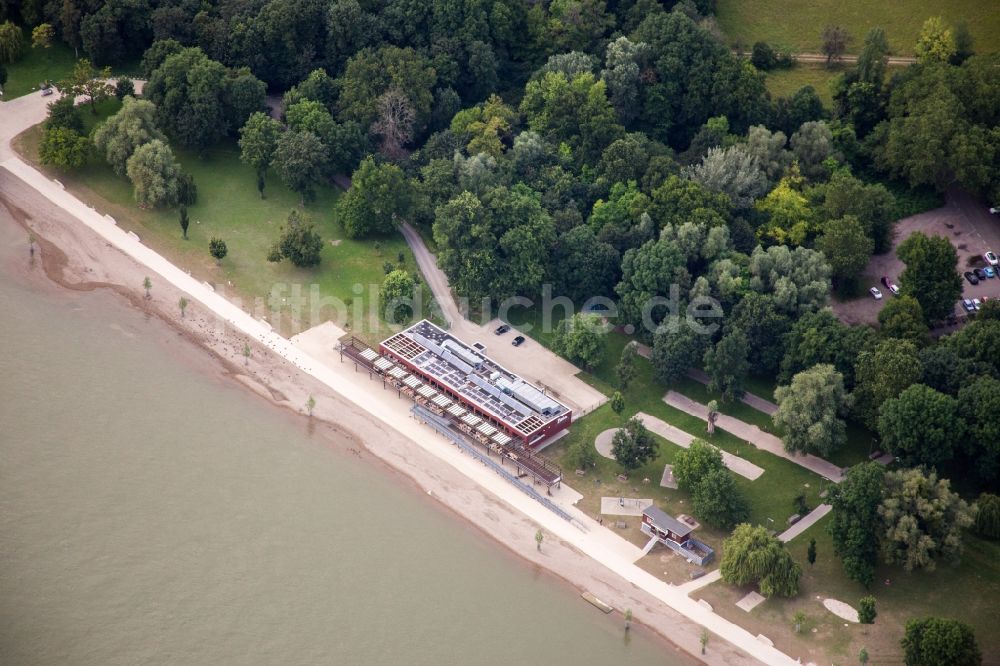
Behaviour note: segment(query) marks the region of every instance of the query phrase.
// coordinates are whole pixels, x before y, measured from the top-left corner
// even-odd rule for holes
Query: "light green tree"
[[[918,62],[924,63],[933,62],[947,63],[956,53],[956,48],[954,36],[952,30],[946,26],[941,16],[927,18],[921,29],[920,35],[914,49]]]
[[[155,118],[156,108],[150,101],[138,100],[133,97],[124,97],[121,109],[98,126],[93,135],[94,144],[104,155],[108,163],[118,175],[125,175],[128,161],[139,147],[154,140],[166,143],[167,138],[156,126]]]
[[[47,49],[51,47],[55,35],[55,31],[52,25],[47,23],[43,23],[33,27],[31,38],[32,44],[32,48],[40,48]]]
[[[592,368],[599,363],[604,354],[605,336],[605,327],[600,317],[593,314],[578,313],[567,319],[560,321],[553,342],[553,350],[572,362],[585,368]]]
[[[386,321],[395,323],[397,313],[408,319],[412,313],[412,300],[414,295],[415,285],[412,277],[406,270],[397,269],[389,272],[385,277],[379,291],[379,297],[381,305],[381,310]]]
[[[22,33],[21,28],[8,20],[0,24],[0,65],[8,64],[14,62],[21,54],[23,48]]]
[[[963,531],[973,524],[973,515],[968,504],[950,489],[950,482],[946,479],[939,479],[936,472],[925,473],[920,469],[906,469],[886,472],[884,497],[878,509],[881,558],[887,564],[900,564],[907,572],[919,569],[934,570],[938,559],[958,561],[963,549]]]
[[[66,127],[51,127],[44,130],[39,147],[39,157],[42,163],[62,169],[74,169],[82,166],[86,163],[90,144],[87,138],[82,136],[73,129]]]
[[[742,586],[757,584],[762,595],[766,597],[778,596],[791,597],[797,594],[801,568],[792,558],[780,540],[770,535],[763,526],[753,526],[744,523],[737,526],[730,537],[723,543],[723,555],[720,567],[722,579],[732,585]]]
[[[783,442],[787,452],[812,453],[825,457],[837,450],[846,440],[846,424],[843,420],[851,406],[851,397],[845,390],[842,376],[832,365],[821,364],[795,375],[790,385],[778,387],[774,393],[779,408],[773,416],[773,422],[783,433]]]
[[[169,146],[159,140],[154,140],[137,148],[126,164],[126,172],[133,185],[135,198],[140,207],[149,208],[174,205],[178,202],[181,170]]]
[[[146,276],[143,281],[142,285],[145,291],[145,296],[147,299],[151,298],[150,292],[152,285],[150,278]]]
[[[70,76],[58,85],[63,94],[74,96],[87,96],[93,115],[97,115],[97,104],[111,97],[114,93],[114,85],[110,83],[111,71],[110,66],[99,70],[87,59],[80,59],[76,64]]]
[[[178,304],[183,318],[185,317],[186,309],[189,303],[186,297],[182,296],[179,300]]]

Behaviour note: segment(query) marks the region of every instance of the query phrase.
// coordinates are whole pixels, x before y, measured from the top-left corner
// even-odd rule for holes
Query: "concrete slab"
[[[653,500],[648,498],[640,498],[601,497],[601,513],[607,515],[630,516],[636,517],[641,516],[643,511],[653,504]]]
[[[688,448],[696,437],[656,417],[639,411],[636,415],[649,431],[683,448]],[[723,462],[727,468],[736,473],[751,480],[758,478],[763,474],[765,470],[747,460],[721,450]]]
[[[609,459],[615,460],[612,452],[613,438],[618,429],[609,429],[600,433],[595,439],[595,447],[599,454]]]
[[[839,466],[811,454],[796,455],[786,452],[782,441],[777,437],[739,419],[719,413],[716,422],[716,426],[753,445],[760,449],[791,461],[827,479],[839,483],[843,477],[843,471]],[[708,414],[707,406],[671,389],[662,398],[668,405],[706,421]]]
[[[767,599],[755,591],[752,591],[746,595],[736,603],[737,607],[748,613]]]
[[[783,542],[787,542],[801,534],[817,522],[832,510],[832,506],[828,504],[821,504],[783,533],[777,537]]]
[[[858,623],[859,619],[857,611],[847,603],[837,600],[828,598],[823,601],[824,607],[832,613],[843,619],[854,623]]]
[[[677,489],[678,485],[673,475],[673,466],[669,464],[665,465],[663,474],[660,482],[660,486],[672,489]]]

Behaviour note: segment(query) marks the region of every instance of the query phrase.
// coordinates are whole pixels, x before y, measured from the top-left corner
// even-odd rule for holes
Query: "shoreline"
[[[714,636],[704,657],[671,639],[686,633],[690,645],[696,644],[702,628],[635,587],[565,541],[552,534],[538,554],[534,544],[536,522],[446,464],[421,450],[399,432],[358,411],[347,399],[311,384],[320,384],[264,347],[250,343],[255,349],[248,363],[239,362],[244,337],[229,327],[222,336],[209,329],[205,308],[193,298],[183,319],[177,307],[168,307],[183,293],[164,282],[155,282],[150,301],[124,284],[141,283],[145,268],[80,224],[70,226],[57,218],[69,216],[46,200],[56,214],[33,217],[10,199],[10,188],[0,187],[0,216],[8,217],[25,232],[36,235],[36,257],[45,281],[54,288],[80,292],[108,290],[131,307],[151,317],[180,338],[191,353],[206,355],[213,365],[200,368],[224,381],[235,380],[236,385],[280,410],[289,418],[306,418],[306,428],[324,438],[324,445],[335,447],[333,439],[340,438],[346,444],[343,453],[374,459],[377,467],[410,485],[417,494],[427,497],[437,510],[443,509],[473,529],[476,537],[501,547],[516,565],[543,575],[579,594],[588,590],[612,604],[620,615],[621,608],[633,607],[633,623],[670,653],[690,663],[758,663],[724,640]],[[323,394],[312,418],[306,416],[302,407],[308,395]],[[483,518],[507,526],[504,534],[486,527]],[[12,177],[0,169],[0,186]],[[371,431],[370,441],[358,433]],[[29,268],[11,269],[27,273]]]

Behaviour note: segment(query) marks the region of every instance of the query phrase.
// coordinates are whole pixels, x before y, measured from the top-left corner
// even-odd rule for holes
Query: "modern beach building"
[[[380,343],[381,354],[394,360],[425,385],[457,404],[456,408],[501,433],[507,438],[528,449],[536,449],[569,427],[572,420],[572,411],[565,405],[489,358],[484,350],[469,346],[427,320],[422,320]]]
[[[656,539],[660,543],[679,553],[690,561],[702,566],[714,558],[714,550],[692,536],[693,527],[667,514],[654,505],[647,508],[643,511],[640,529],[644,534]]]

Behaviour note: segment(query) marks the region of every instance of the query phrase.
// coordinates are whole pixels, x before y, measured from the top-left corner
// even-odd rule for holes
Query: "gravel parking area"
[[[990,214],[986,205],[962,191],[952,190],[947,193],[946,206],[897,221],[892,252],[874,256],[865,271],[862,280],[864,295],[849,301],[831,300],[831,307],[841,320],[850,324],[876,324],[879,311],[892,296],[881,283],[881,276],[885,275],[898,284],[900,275],[905,267],[895,254],[895,248],[911,234],[918,231],[931,235],[946,236],[956,248],[959,259],[959,269],[962,274],[972,268],[986,266],[982,256],[988,249],[1000,253],[1000,216]],[[963,278],[963,298],[1000,298],[1000,278],[988,279],[972,286]],[[874,285],[883,292],[883,299],[877,301],[866,291]],[[960,303],[956,303],[955,314],[963,320],[966,314]]]

